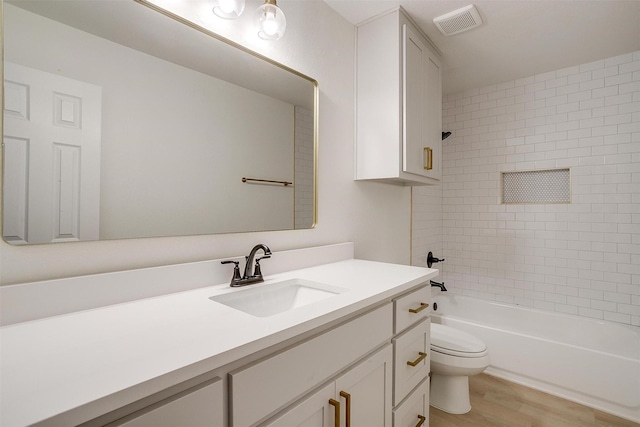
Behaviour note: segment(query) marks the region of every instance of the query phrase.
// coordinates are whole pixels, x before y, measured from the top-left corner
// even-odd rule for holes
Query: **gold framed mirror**
[[[118,1],[12,0],[4,2],[5,99],[3,153],[3,237],[9,243],[20,244],[284,230],[313,228],[317,220],[316,172],[318,112],[318,85],[315,80],[219,36],[144,0]]]

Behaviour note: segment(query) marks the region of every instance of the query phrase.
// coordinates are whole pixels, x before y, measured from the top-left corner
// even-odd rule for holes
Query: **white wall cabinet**
[[[441,177],[442,129],[442,99],[440,58],[430,45],[427,38],[421,33],[402,9],[398,9],[361,24],[357,30],[356,132],[355,180],[376,180],[407,185],[424,185],[437,183]]]

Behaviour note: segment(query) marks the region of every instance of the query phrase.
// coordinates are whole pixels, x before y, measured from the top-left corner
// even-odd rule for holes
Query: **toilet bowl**
[[[439,324],[431,323],[431,371],[430,404],[436,408],[452,414],[465,414],[471,409],[469,395],[468,376],[477,375],[486,369],[489,364],[489,359],[487,347],[481,340],[463,331]]]

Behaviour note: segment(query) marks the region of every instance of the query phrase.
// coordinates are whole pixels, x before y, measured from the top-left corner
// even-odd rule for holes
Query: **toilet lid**
[[[431,348],[436,351],[447,354],[471,357],[477,357],[486,352],[487,348],[484,342],[464,331],[439,324],[431,323]]]

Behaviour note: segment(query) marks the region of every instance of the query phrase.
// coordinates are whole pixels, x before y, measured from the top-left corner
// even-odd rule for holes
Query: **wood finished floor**
[[[494,377],[484,374],[470,377],[470,393],[472,409],[469,413],[462,415],[452,415],[431,407],[430,412],[430,427],[566,427],[639,427],[639,424],[626,420],[571,402]]]

